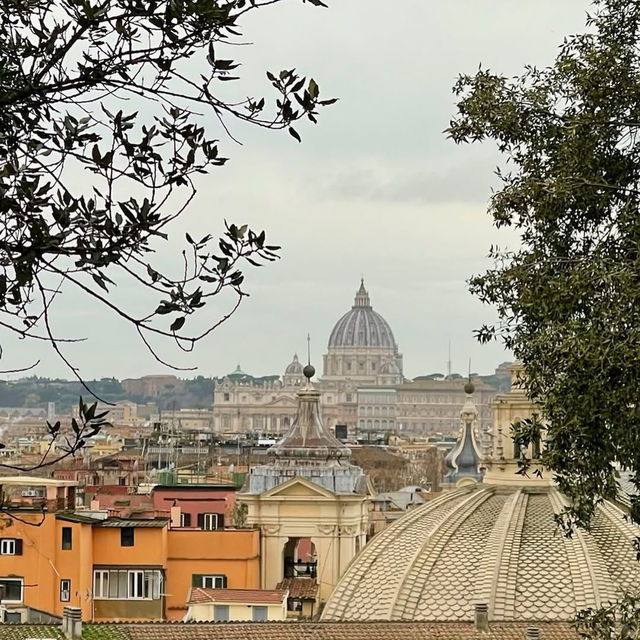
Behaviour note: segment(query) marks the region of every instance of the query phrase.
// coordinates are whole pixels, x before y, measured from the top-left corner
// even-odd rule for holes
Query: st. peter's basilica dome
[[[369,296],[362,280],[361,285],[356,295],[353,307],[338,320],[330,335],[328,347],[382,347],[397,350],[396,342],[390,327],[386,320],[379,314],[372,309]]]

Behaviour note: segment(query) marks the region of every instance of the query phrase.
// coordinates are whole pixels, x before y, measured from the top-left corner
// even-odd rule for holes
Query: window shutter
[[[228,576],[224,575],[222,577],[222,588],[227,588],[227,577]]]
[[[196,588],[197,587],[201,587],[203,586],[202,581],[202,574],[192,574],[192,587]]]
[[[224,529],[224,514],[218,514],[217,523],[217,528],[220,529]]]
[[[204,515],[203,513],[199,513],[197,516],[197,526],[200,528],[204,528]]]
[[[23,555],[23,540],[21,539],[15,539],[15,555]]]

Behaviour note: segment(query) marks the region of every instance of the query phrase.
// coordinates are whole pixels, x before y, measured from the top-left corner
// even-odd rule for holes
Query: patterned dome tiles
[[[474,604],[481,602],[488,603],[490,621],[571,621],[579,609],[611,601],[619,590],[640,588],[640,568],[631,542],[640,530],[624,520],[622,512],[609,503],[599,506],[591,532],[578,531],[569,539],[556,527],[554,516],[564,508],[565,500],[555,488],[526,488],[480,485],[475,488],[453,490],[409,513],[373,539],[352,564],[336,587],[324,610],[322,620],[401,620],[450,621],[473,620]]]
[[[330,335],[328,347],[385,347],[393,350],[397,349],[392,331],[387,321],[370,307],[354,307],[338,320]]]

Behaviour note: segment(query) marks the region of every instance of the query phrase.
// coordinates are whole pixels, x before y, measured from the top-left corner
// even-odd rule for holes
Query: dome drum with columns
[[[530,417],[536,410],[521,386],[522,367],[512,367],[513,385],[511,392],[495,397],[493,437],[483,464],[487,467],[483,482],[451,490],[407,514],[374,538],[357,557],[334,590],[321,616],[325,621],[368,620],[456,621],[473,620],[477,604],[487,607],[489,621],[572,621],[580,610],[607,605],[625,591],[636,592],[640,587],[640,569],[633,542],[640,533],[640,527],[631,524],[617,506],[606,501],[598,505],[590,531],[576,530],[571,538],[559,532],[555,519],[568,503],[553,483],[552,475],[533,461],[540,474],[517,475],[519,453],[509,443],[509,428],[514,420]],[[449,474],[460,472],[460,441],[450,461]],[[477,447],[468,451],[471,466],[477,463]]]

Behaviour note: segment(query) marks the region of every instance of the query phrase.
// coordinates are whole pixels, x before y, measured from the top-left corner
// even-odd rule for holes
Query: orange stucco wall
[[[21,538],[23,542],[23,556],[0,556],[0,577],[20,577],[24,578],[23,604],[58,616],[62,615],[63,607],[68,605],[81,607],[84,621],[95,618],[92,596],[93,566],[152,566],[165,569],[165,600],[163,617],[170,619],[181,619],[187,611],[186,601],[193,574],[226,574],[229,588],[260,588],[259,530],[169,530],[168,526],[160,527],[135,527],[133,547],[121,547],[120,528],[101,527],[55,519],[55,514],[47,514],[41,526],[32,526],[7,518],[0,518],[0,538]],[[60,602],[60,579],[71,579],[71,602]],[[62,527],[72,528],[72,550],[62,550]],[[19,516],[36,524],[42,517],[38,515]],[[135,611],[135,602],[129,606]]]
[[[0,576],[5,577],[15,576],[24,578],[23,604],[60,616],[65,605],[80,606],[86,619],[90,616],[90,607],[92,539],[91,527],[83,524],[57,521],[54,515],[47,514],[42,524],[40,515],[25,515],[20,517],[32,524],[28,524],[10,519],[3,519],[1,523],[0,538],[19,538],[23,540],[23,555],[0,556]],[[60,602],[60,579],[71,579],[71,598],[69,602]],[[62,526],[69,526],[72,531],[72,550],[62,550]]]
[[[166,617],[171,620],[180,620],[187,612],[186,601],[192,582],[192,574],[226,574],[228,588],[239,588],[256,589],[260,588],[259,533],[258,529],[246,530],[195,531],[181,530],[169,531],[168,538]]]
[[[156,527],[136,527],[134,533],[134,545],[129,547],[121,547],[121,528],[95,527],[93,532],[94,546],[93,565],[150,565],[164,567],[167,553],[167,527],[160,528]]]

